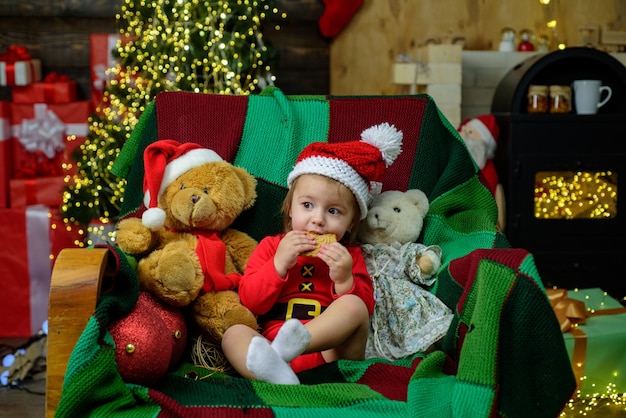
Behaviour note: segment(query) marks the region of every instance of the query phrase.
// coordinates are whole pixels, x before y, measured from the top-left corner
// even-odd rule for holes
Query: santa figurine
[[[477,165],[480,169],[485,180],[498,205],[498,226],[504,231],[504,196],[502,186],[499,182],[498,176],[493,159],[496,151],[499,138],[499,128],[493,115],[487,114],[464,120],[457,130],[464,141],[470,153]]]

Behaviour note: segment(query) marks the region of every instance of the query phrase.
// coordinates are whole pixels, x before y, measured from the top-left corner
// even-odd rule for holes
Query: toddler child
[[[387,168],[401,152],[402,133],[393,126],[383,122],[362,132],[361,140],[341,143],[313,143],[304,148],[287,180],[289,189],[282,208],[285,226],[285,233],[262,239],[249,260],[238,290],[242,303],[258,316],[261,333],[241,324],[230,327],[223,336],[222,348],[231,365],[244,377],[282,384],[299,384],[297,372],[340,359],[363,360],[370,319],[374,307],[373,286],[359,246],[353,242],[360,220],[365,218],[373,187],[381,183]],[[314,257],[304,254],[317,249],[317,243],[313,236],[333,234],[337,242],[323,244]]]

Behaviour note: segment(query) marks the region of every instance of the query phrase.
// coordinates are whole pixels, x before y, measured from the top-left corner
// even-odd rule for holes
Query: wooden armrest
[[[108,258],[109,250],[105,248],[68,248],[61,251],[58,256],[52,271],[49,304],[47,345],[46,408],[46,417],[53,417],[59,402],[65,373],[70,354],[94,311],[99,298],[103,280],[107,273]]]

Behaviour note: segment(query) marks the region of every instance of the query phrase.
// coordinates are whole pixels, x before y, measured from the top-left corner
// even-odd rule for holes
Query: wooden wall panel
[[[521,2],[517,0],[374,0],[366,1],[343,32],[333,40],[323,39],[316,24],[324,9],[323,0],[275,0],[276,7],[287,15],[287,20],[274,16],[266,22],[265,37],[280,53],[280,61],[274,68],[278,86],[289,94],[395,94],[398,88],[391,83],[391,65],[399,53],[411,54],[417,46],[429,39],[450,33],[465,35],[468,49],[497,50],[501,27],[510,26],[518,30],[529,28],[541,33],[548,18],[557,17],[559,35],[571,45],[577,44],[580,27],[589,23],[608,24],[623,28],[626,20],[626,0],[552,0],[550,6],[543,6],[536,0]],[[100,32],[116,33],[119,28],[115,18],[121,0],[0,0],[0,52],[13,43],[24,44],[37,57],[42,59],[45,72],[55,71],[68,74],[79,82],[81,98],[89,95],[89,33]],[[0,99],[7,97],[6,89],[0,89]],[[273,28],[276,24],[282,27],[277,32]]]
[[[46,17],[53,16],[88,17],[110,18],[114,17],[119,8],[119,2],[107,0],[65,0],[61,1],[55,0],[0,0],[0,9],[3,15],[12,16],[20,16],[31,17],[42,16]]]
[[[90,93],[89,50],[89,34],[99,32],[112,33],[116,32],[115,19],[110,19],[69,17],[65,18],[55,16],[51,17],[19,17],[0,17],[0,43],[3,51],[9,44],[18,44],[26,46],[33,57],[41,58],[42,64],[42,70],[44,74],[54,71],[61,74],[65,74],[77,81],[79,99],[87,99]],[[4,88],[5,96],[9,96],[6,88]],[[25,32],[24,28],[29,28]]]
[[[275,84],[287,94],[330,94],[330,41],[322,37],[319,31],[317,22],[323,11],[323,3],[319,0],[274,0],[280,11],[286,13],[286,19],[275,16],[270,19],[264,33],[266,37],[279,52],[279,63],[273,67],[277,79]],[[274,25],[280,25],[280,30],[276,31],[272,30]]]
[[[615,29],[626,30],[626,0],[552,0],[548,6],[542,4],[537,0],[436,0],[426,1],[404,0],[379,0],[365,2],[342,33],[332,41],[330,55],[331,94],[396,94],[399,87],[392,85],[392,65],[399,54],[415,55],[416,48],[431,39],[451,34],[465,36],[467,50],[498,50],[502,28],[511,27],[518,31],[529,28],[538,34],[553,35],[546,25],[548,19],[556,19],[558,38],[571,46],[581,45],[579,28],[588,24],[611,25]]]
[[[32,56],[41,59],[43,74],[54,72],[65,74],[78,82],[78,99],[88,99],[90,94],[89,47],[89,37],[91,33],[116,33],[119,29],[114,15],[119,7],[118,1],[106,0],[31,0],[27,1],[13,0],[0,0],[0,51],[4,51],[9,44],[19,44],[27,47]],[[10,89],[3,87],[0,91],[0,98],[4,100],[10,99]]]

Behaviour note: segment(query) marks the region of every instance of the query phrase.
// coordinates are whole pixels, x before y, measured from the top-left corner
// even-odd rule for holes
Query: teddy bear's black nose
[[[194,195],[191,196],[191,200],[193,204],[197,203],[200,199],[200,197],[194,194]]]

